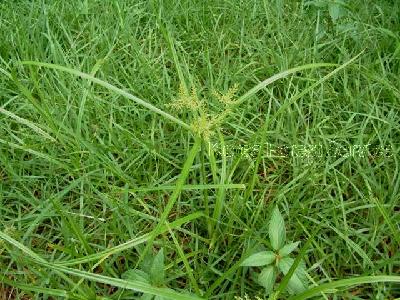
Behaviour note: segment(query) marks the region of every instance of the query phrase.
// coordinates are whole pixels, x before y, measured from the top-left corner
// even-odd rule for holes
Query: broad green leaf
[[[150,279],[152,283],[153,284],[157,286],[163,285],[164,283],[165,278],[164,261],[164,255],[162,247],[160,250],[154,258],[152,265],[150,269]]]
[[[148,274],[150,274],[150,271],[154,261],[155,255],[151,253],[150,252],[146,254],[144,258],[137,267],[139,268]],[[139,245],[140,250],[139,254],[140,253],[143,251],[144,247],[140,247],[143,245]]]
[[[287,287],[290,294],[298,294],[304,292],[307,288],[307,280],[305,268],[305,263],[301,263],[297,268],[290,279]],[[294,259],[287,257],[282,259],[278,262],[278,267],[281,272],[282,272],[286,275],[294,262]]]
[[[318,233],[322,225],[323,224],[320,224],[316,226],[315,227],[307,240],[301,248],[296,258],[288,271],[283,277],[280,282],[279,286],[276,289],[278,295],[282,293],[285,289],[286,291],[290,279],[300,264],[305,271],[306,267],[305,263],[303,259],[305,257],[307,250],[311,245]],[[304,229],[305,229],[298,219],[297,220],[303,228]],[[308,283],[308,278],[304,281]]]
[[[276,255],[271,251],[263,251],[252,255],[246,259],[241,263],[241,266],[261,266],[268,265],[274,262]]]
[[[261,285],[265,288],[266,292],[266,294],[270,294],[272,292],[274,284],[276,280],[277,274],[277,270],[275,266],[268,266],[262,270],[258,277],[258,281],[260,285]]]
[[[325,1],[319,0],[308,0],[310,1],[305,1],[304,5],[307,6],[313,6],[317,8],[325,8],[327,4]]]
[[[297,248],[300,243],[301,242],[295,242],[286,245],[279,250],[279,255],[282,257],[286,256],[293,252]]]
[[[139,281],[147,283],[150,283],[150,279],[149,275],[145,272],[141,270],[133,269],[131,269],[122,274],[122,279],[133,281]]]
[[[344,12],[344,8],[338,3],[329,3],[328,9],[330,17],[331,17],[333,22],[335,23],[342,15],[343,17]]]
[[[279,250],[284,244],[286,237],[286,233],[284,220],[277,206],[276,206],[273,211],[271,217],[269,225],[269,236],[271,244],[274,250]]]

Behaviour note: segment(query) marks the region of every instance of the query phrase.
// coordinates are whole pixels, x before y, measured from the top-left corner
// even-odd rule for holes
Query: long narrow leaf
[[[289,298],[289,300],[300,300],[307,299],[314,296],[318,295],[323,292],[327,293],[334,290],[334,289],[346,287],[347,288],[352,286],[370,283],[389,282],[400,283],[400,276],[381,275],[377,276],[364,276],[340,280],[327,283],[318,286],[310,289],[299,295]]]
[[[309,64],[296,67],[286,70],[272,76],[261,82],[247,92],[238,99],[235,103],[235,105],[241,104],[241,103],[245,101],[256,93],[272,83],[278,80],[286,77],[292,74],[308,69],[312,69],[324,67],[329,67],[336,66],[336,64],[328,63],[315,63],[313,64]]]
[[[195,300],[202,299],[196,296],[181,294],[171,289],[155,287],[147,283],[140,281],[130,281],[122,279],[105,276],[71,268],[66,267],[47,262],[37,254],[6,234],[0,231],[0,237],[8,242],[26,254],[27,258],[36,263],[52,270],[82,278],[86,280],[107,284],[125,289],[129,289],[144,293],[163,297],[168,299],[187,300]]]
[[[1,113],[15,120],[19,123],[25,125],[29,127],[37,133],[54,142],[54,141],[57,141],[46,132],[40,128],[32,122],[28,120],[18,116],[11,112],[1,107],[0,108],[0,113]]]
[[[190,169],[197,154],[200,148],[201,144],[201,140],[198,138],[196,138],[195,143],[189,153],[176,184],[176,188],[173,192],[162,214],[161,215],[158,223],[150,234],[150,237],[146,246],[139,259],[138,263],[143,259],[149,250],[155,238],[160,232],[161,228],[164,226],[168,216],[170,213],[182,190],[184,184],[189,174]]]
[[[154,295],[163,297],[167,299],[180,300],[198,300],[202,298],[195,296],[182,294],[175,291],[171,289],[165,288],[154,287],[149,284],[142,281],[130,281],[122,279],[105,276],[88,272],[61,266],[47,263],[42,263],[42,265],[59,271],[64,273],[86,279],[85,280],[97,282],[106,284],[124,289],[130,289],[135,291]]]
[[[151,111],[160,115],[181,126],[186,129],[190,130],[190,126],[182,121],[171,115],[165,112],[151,104],[123,90],[109,83],[98,78],[94,77],[89,74],[70,68],[54,64],[40,62],[34,61],[22,61],[22,64],[27,65],[35,65],[40,67],[44,67],[61,71],[69,73],[91,81],[112,91],[133,101],[136,103],[145,107]]]
[[[25,146],[16,144],[2,139],[0,139],[0,144],[4,144],[12,148],[18,149],[29,153],[33,155],[41,158],[57,165],[66,169],[68,168],[65,164],[45,154],[29,148]]]
[[[132,248],[137,245],[142,244],[150,240],[151,236],[151,233],[148,233],[119,245],[105,250],[98,253],[86,256],[76,259],[57,263],[57,265],[68,266],[79,264],[87,263],[91,261],[99,260],[109,256]],[[186,223],[193,220],[205,215],[201,212],[197,212],[192,214],[191,214],[174,221],[174,222],[169,223],[169,228],[173,229],[177,228]],[[168,232],[168,227],[164,225],[160,228],[159,232],[160,234]]]
[[[245,189],[246,185],[244,184],[195,184],[191,185],[183,185],[182,190],[198,190],[219,189]],[[141,192],[158,191],[162,191],[175,190],[177,186],[173,185],[160,185],[162,186],[150,187],[135,187],[128,189],[131,192]]]

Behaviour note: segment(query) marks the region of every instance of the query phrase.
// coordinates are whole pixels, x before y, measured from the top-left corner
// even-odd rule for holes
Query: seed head
[[[181,83],[179,88],[178,97],[173,100],[168,106],[172,108],[176,109],[180,111],[188,110],[193,111],[197,111],[201,108],[202,104],[202,103],[199,98],[198,98],[196,89],[194,87],[192,88],[190,93],[186,90],[183,84]]]
[[[209,140],[210,137],[213,133],[212,128],[214,124],[214,121],[205,115],[202,115],[196,119],[192,122],[191,127],[192,130],[195,134],[204,138],[204,140]]]
[[[231,105],[234,101],[233,99],[235,95],[238,90],[238,85],[236,84],[234,84],[234,86],[228,89],[228,91],[224,94],[220,93],[216,91],[213,92],[214,97],[216,97],[219,101],[227,106]]]

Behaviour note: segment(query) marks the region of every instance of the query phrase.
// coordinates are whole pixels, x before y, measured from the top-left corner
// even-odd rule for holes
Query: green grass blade
[[[196,300],[201,298],[194,296],[182,294],[170,289],[155,287],[140,281],[129,281],[117,278],[110,277],[70,268],[63,266],[46,262],[44,259],[17,241],[6,234],[0,231],[0,237],[14,246],[27,255],[28,258],[37,263],[52,270],[78,277],[90,281],[98,282],[125,289],[129,289],[144,293],[167,298],[168,299],[191,300]]]
[[[246,185],[244,184],[194,184],[192,185],[184,185],[182,186],[182,190],[188,191],[193,190],[200,190],[219,189],[223,188],[224,189],[245,189]],[[177,186],[173,185],[161,185],[163,186],[149,187],[135,187],[128,189],[128,191],[133,192],[141,192],[160,191],[164,191],[175,190]]]
[[[139,281],[130,281],[101,275],[57,265],[48,263],[41,263],[42,265],[47,267],[70,275],[75,276],[82,278],[86,280],[105,284],[124,289],[130,289],[139,292],[156,296],[163,297],[167,299],[180,300],[196,300],[203,299],[196,296],[182,294],[170,289],[151,286],[150,284]]]
[[[5,277],[0,277],[0,282],[4,283],[10,286],[12,286],[16,288],[41,294],[53,296],[66,298],[73,299],[81,299],[83,298],[71,296],[67,291],[56,289],[52,289],[40,287],[35,286],[26,284],[19,283],[8,279]]]
[[[389,214],[379,199],[375,197],[371,197],[372,203],[373,201],[376,205],[379,211],[382,215],[388,225],[389,228],[392,233],[391,237],[395,239],[399,247],[400,247],[400,234],[399,229],[395,226],[390,218]]]
[[[379,211],[383,217],[389,228],[392,233],[392,237],[397,243],[400,248],[400,238],[399,231],[393,223],[387,211],[384,206],[379,199],[379,198],[373,196],[373,190],[369,182],[368,176],[364,173],[365,172],[361,170],[359,171],[363,178],[366,186],[370,195],[369,198],[377,207]]]
[[[226,151],[225,142],[222,134],[219,134],[219,137],[222,151],[221,155],[222,159],[222,164],[220,174],[220,183],[222,188],[218,189],[217,195],[216,197],[215,204],[212,217],[215,223],[213,227],[214,229],[214,234],[210,245],[211,249],[217,237],[217,234],[222,213],[225,201],[226,192],[223,186],[226,182],[227,178],[227,164]]]
[[[39,294],[47,295],[51,296],[67,298],[68,299],[79,300],[81,300],[86,299],[78,295],[73,294],[68,291],[63,290],[59,289],[54,289],[41,287],[28,284],[19,283],[12,280],[10,280],[5,277],[0,277],[0,282],[13,287],[26,291],[34,292],[36,295]]]
[[[45,262],[45,260],[28,248],[19,242],[12,238],[8,235],[2,231],[0,231],[0,239],[2,239],[6,241],[12,245],[17,248],[29,257],[34,260],[41,263]]]
[[[278,80],[286,77],[290,75],[304,70],[325,67],[331,67],[336,66],[336,64],[328,63],[316,63],[312,64],[309,64],[296,67],[286,70],[272,76],[261,82],[255,86],[243,95],[236,101],[233,104],[238,105],[242,103],[262,89],[274,82]]]
[[[119,245],[97,253],[80,258],[71,260],[64,262],[57,262],[58,265],[68,266],[73,265],[87,263],[92,261],[104,259],[104,258],[117,253],[133,248],[133,247],[144,243],[149,241],[151,236],[153,236],[149,233],[136,238]],[[169,227],[172,229],[178,228],[182,225],[188,222],[192,221],[205,215],[201,212],[196,212],[191,214],[174,221],[169,224]],[[159,234],[165,233],[169,230],[167,226],[163,225],[159,230]]]
[[[89,81],[84,91],[83,92],[82,98],[80,102],[76,128],[77,134],[81,134],[82,121],[84,113],[85,107],[86,102],[88,97],[91,86]],[[97,61],[95,65],[93,67],[89,75],[94,77],[96,73],[100,68],[102,64],[104,61],[104,59],[100,59],[102,60]]]
[[[18,149],[24,151],[41,158],[56,165],[57,165],[66,169],[68,169],[67,165],[60,161],[48,155],[29,148],[22,145],[19,145],[11,142],[5,141],[7,140],[0,139],[0,144],[4,144],[12,148]]]
[[[382,275],[376,276],[363,276],[335,281],[320,285],[311,289],[310,289],[303,293],[289,298],[289,300],[301,300],[310,298],[318,295],[323,292],[328,293],[336,289],[341,288],[347,288],[352,286],[357,285],[372,283],[379,283],[383,282],[398,283],[400,284],[400,276]]]
[[[131,100],[155,113],[160,115],[184,128],[189,130],[190,126],[182,121],[149,103],[123,90],[107,82],[77,70],[59,65],[53,64],[34,61],[22,61],[21,63],[24,65],[33,65],[57,70],[69,73],[91,81],[112,91]]]
[[[201,145],[201,139],[196,136],[195,142],[185,162],[180,175],[177,182],[176,187],[171,196],[163,212],[160,217],[159,222],[150,234],[150,237],[146,246],[139,259],[138,263],[143,259],[149,250],[156,236],[160,233],[161,229],[165,223],[169,214],[170,213],[182,190],[182,188],[189,174],[190,169],[199,150]]]
[[[286,110],[289,106],[302,97],[311,91],[316,87],[324,82],[351,64],[356,60],[362,55],[364,51],[363,51],[358,54],[343,64],[339,66],[335,69],[313,84],[309,87],[291,98],[283,103],[278,110],[274,115],[273,118],[275,118],[281,113]]]
[[[15,120],[19,123],[27,126],[37,133],[54,142],[54,141],[57,141],[46,132],[40,128],[32,122],[28,120],[18,116],[11,112],[1,107],[0,108],[0,113],[1,113]]]
[[[169,227],[168,223],[165,225],[169,228],[169,232],[175,245],[177,251],[184,265],[189,278],[192,285],[197,295],[201,295],[200,289],[195,278],[194,279],[193,270],[190,266],[189,262],[187,258],[174,233]]]
[[[184,88],[187,93],[189,90],[187,83],[185,79],[184,72],[181,66],[176,49],[175,50],[174,42],[171,35],[170,30],[167,29],[167,25],[163,24],[163,22],[159,17],[159,25],[162,33],[168,44],[170,52],[172,55],[175,67],[181,84]]]
[[[351,249],[361,257],[363,258],[364,262],[370,266],[372,269],[374,266],[374,264],[370,257],[367,254],[360,246],[347,236],[339,230],[336,228],[328,224],[327,225],[327,226],[337,233],[347,244]]]

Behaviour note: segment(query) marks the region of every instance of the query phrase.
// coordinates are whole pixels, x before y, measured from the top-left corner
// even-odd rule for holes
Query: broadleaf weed
[[[240,266],[249,267],[259,267],[264,266],[259,274],[258,273],[257,283],[264,287],[266,295],[270,295],[274,288],[275,283],[280,273],[287,274],[294,262],[294,259],[288,256],[299,246],[300,242],[285,244],[286,234],[286,230],[284,220],[278,208],[274,207],[269,224],[269,237],[273,250],[274,251],[262,251],[251,255],[242,262]],[[307,274],[304,260],[295,270],[290,279],[286,290],[291,294],[298,294],[305,291],[308,287],[307,280]]]

